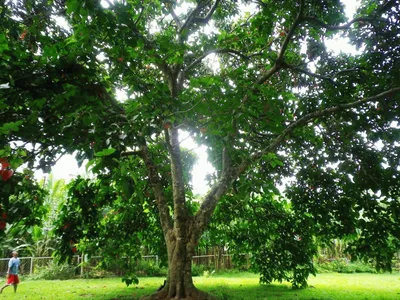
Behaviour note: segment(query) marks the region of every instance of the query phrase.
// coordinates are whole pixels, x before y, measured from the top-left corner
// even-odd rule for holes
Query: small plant
[[[50,262],[49,264],[36,270],[34,275],[31,276],[32,279],[37,280],[63,280],[72,279],[76,277],[76,267],[72,265],[67,264],[63,264],[59,265],[53,262]]]
[[[167,270],[165,267],[161,267],[160,264],[157,263],[153,261],[150,261],[142,260],[135,266],[133,271],[140,276],[152,276],[163,277],[167,275]]]
[[[192,264],[192,275],[195,276],[199,276],[204,275],[204,271],[208,270],[207,269],[206,266],[202,265]]]
[[[346,259],[335,259],[337,260],[323,262],[316,265],[317,268],[319,273],[333,272],[342,273],[376,273],[375,269],[372,265],[360,262],[350,262]]]
[[[211,277],[215,272],[215,270],[211,271],[211,272],[207,270],[206,269],[203,273],[203,276],[207,278]]]
[[[139,284],[139,280],[135,274],[129,274],[125,275],[122,279],[122,282],[126,282],[124,283],[128,286],[127,287],[133,284]]]

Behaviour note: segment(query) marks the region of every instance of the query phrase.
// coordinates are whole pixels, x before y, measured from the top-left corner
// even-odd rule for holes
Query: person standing
[[[13,285],[14,289],[14,294],[17,290],[17,286],[19,283],[19,279],[18,274],[20,263],[20,259],[18,258],[18,254],[17,250],[12,252],[12,257],[9,261],[7,275],[8,273],[7,283],[0,289],[0,293],[2,293],[3,289],[11,285]]]

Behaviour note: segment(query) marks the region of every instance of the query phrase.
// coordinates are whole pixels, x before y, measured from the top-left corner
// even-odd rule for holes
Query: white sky
[[[206,173],[211,173],[215,170],[207,160],[206,147],[202,146],[198,147],[191,139],[184,136],[184,133],[181,133],[182,137],[182,146],[188,149],[193,149],[199,158],[192,171],[193,181],[193,190],[194,194],[204,195],[208,190],[205,180]],[[84,164],[80,169],[74,157],[70,155],[64,155],[52,169],[52,173],[54,180],[63,178],[69,180],[78,175],[87,175]],[[356,52],[354,47],[347,43],[338,35],[336,38],[325,41],[327,48],[337,53],[343,52],[350,53]],[[346,15],[351,19],[360,0],[348,0],[344,2],[346,6]],[[36,179],[42,178],[44,175],[41,171],[37,171],[35,174]],[[123,97],[122,93],[120,97]]]

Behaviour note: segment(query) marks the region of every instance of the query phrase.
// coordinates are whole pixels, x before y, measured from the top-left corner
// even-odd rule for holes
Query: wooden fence
[[[223,251],[214,251],[214,253],[201,255],[197,255],[193,256],[193,265],[203,265],[210,269],[218,271],[222,269],[230,269],[236,267],[232,260],[232,255],[228,253],[223,253]],[[21,264],[20,269],[21,274],[27,275],[27,274],[31,275],[35,273],[35,269],[42,267],[48,266],[53,259],[53,257],[20,257]],[[101,257],[97,256],[92,257],[88,260],[81,256],[74,256],[72,260],[72,265],[75,265],[77,268],[80,267],[79,273],[83,276],[84,268],[82,262],[84,262],[91,267],[96,267]],[[0,276],[5,276],[7,271],[9,258],[0,258]],[[240,266],[244,268],[249,268],[251,254],[241,254],[241,259],[242,263]],[[158,255],[147,255],[142,257],[143,260],[152,260],[158,265],[159,258]],[[393,268],[400,271],[400,251],[393,262]]]

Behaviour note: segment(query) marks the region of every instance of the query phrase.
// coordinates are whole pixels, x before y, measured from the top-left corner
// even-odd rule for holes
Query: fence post
[[[84,262],[85,262],[84,258],[84,254],[82,252],[81,263],[81,272],[80,276],[83,277],[84,273]],[[79,262],[79,255],[78,257],[78,264]]]
[[[31,261],[30,266],[30,275],[32,275],[33,271],[33,257],[30,257]]]

